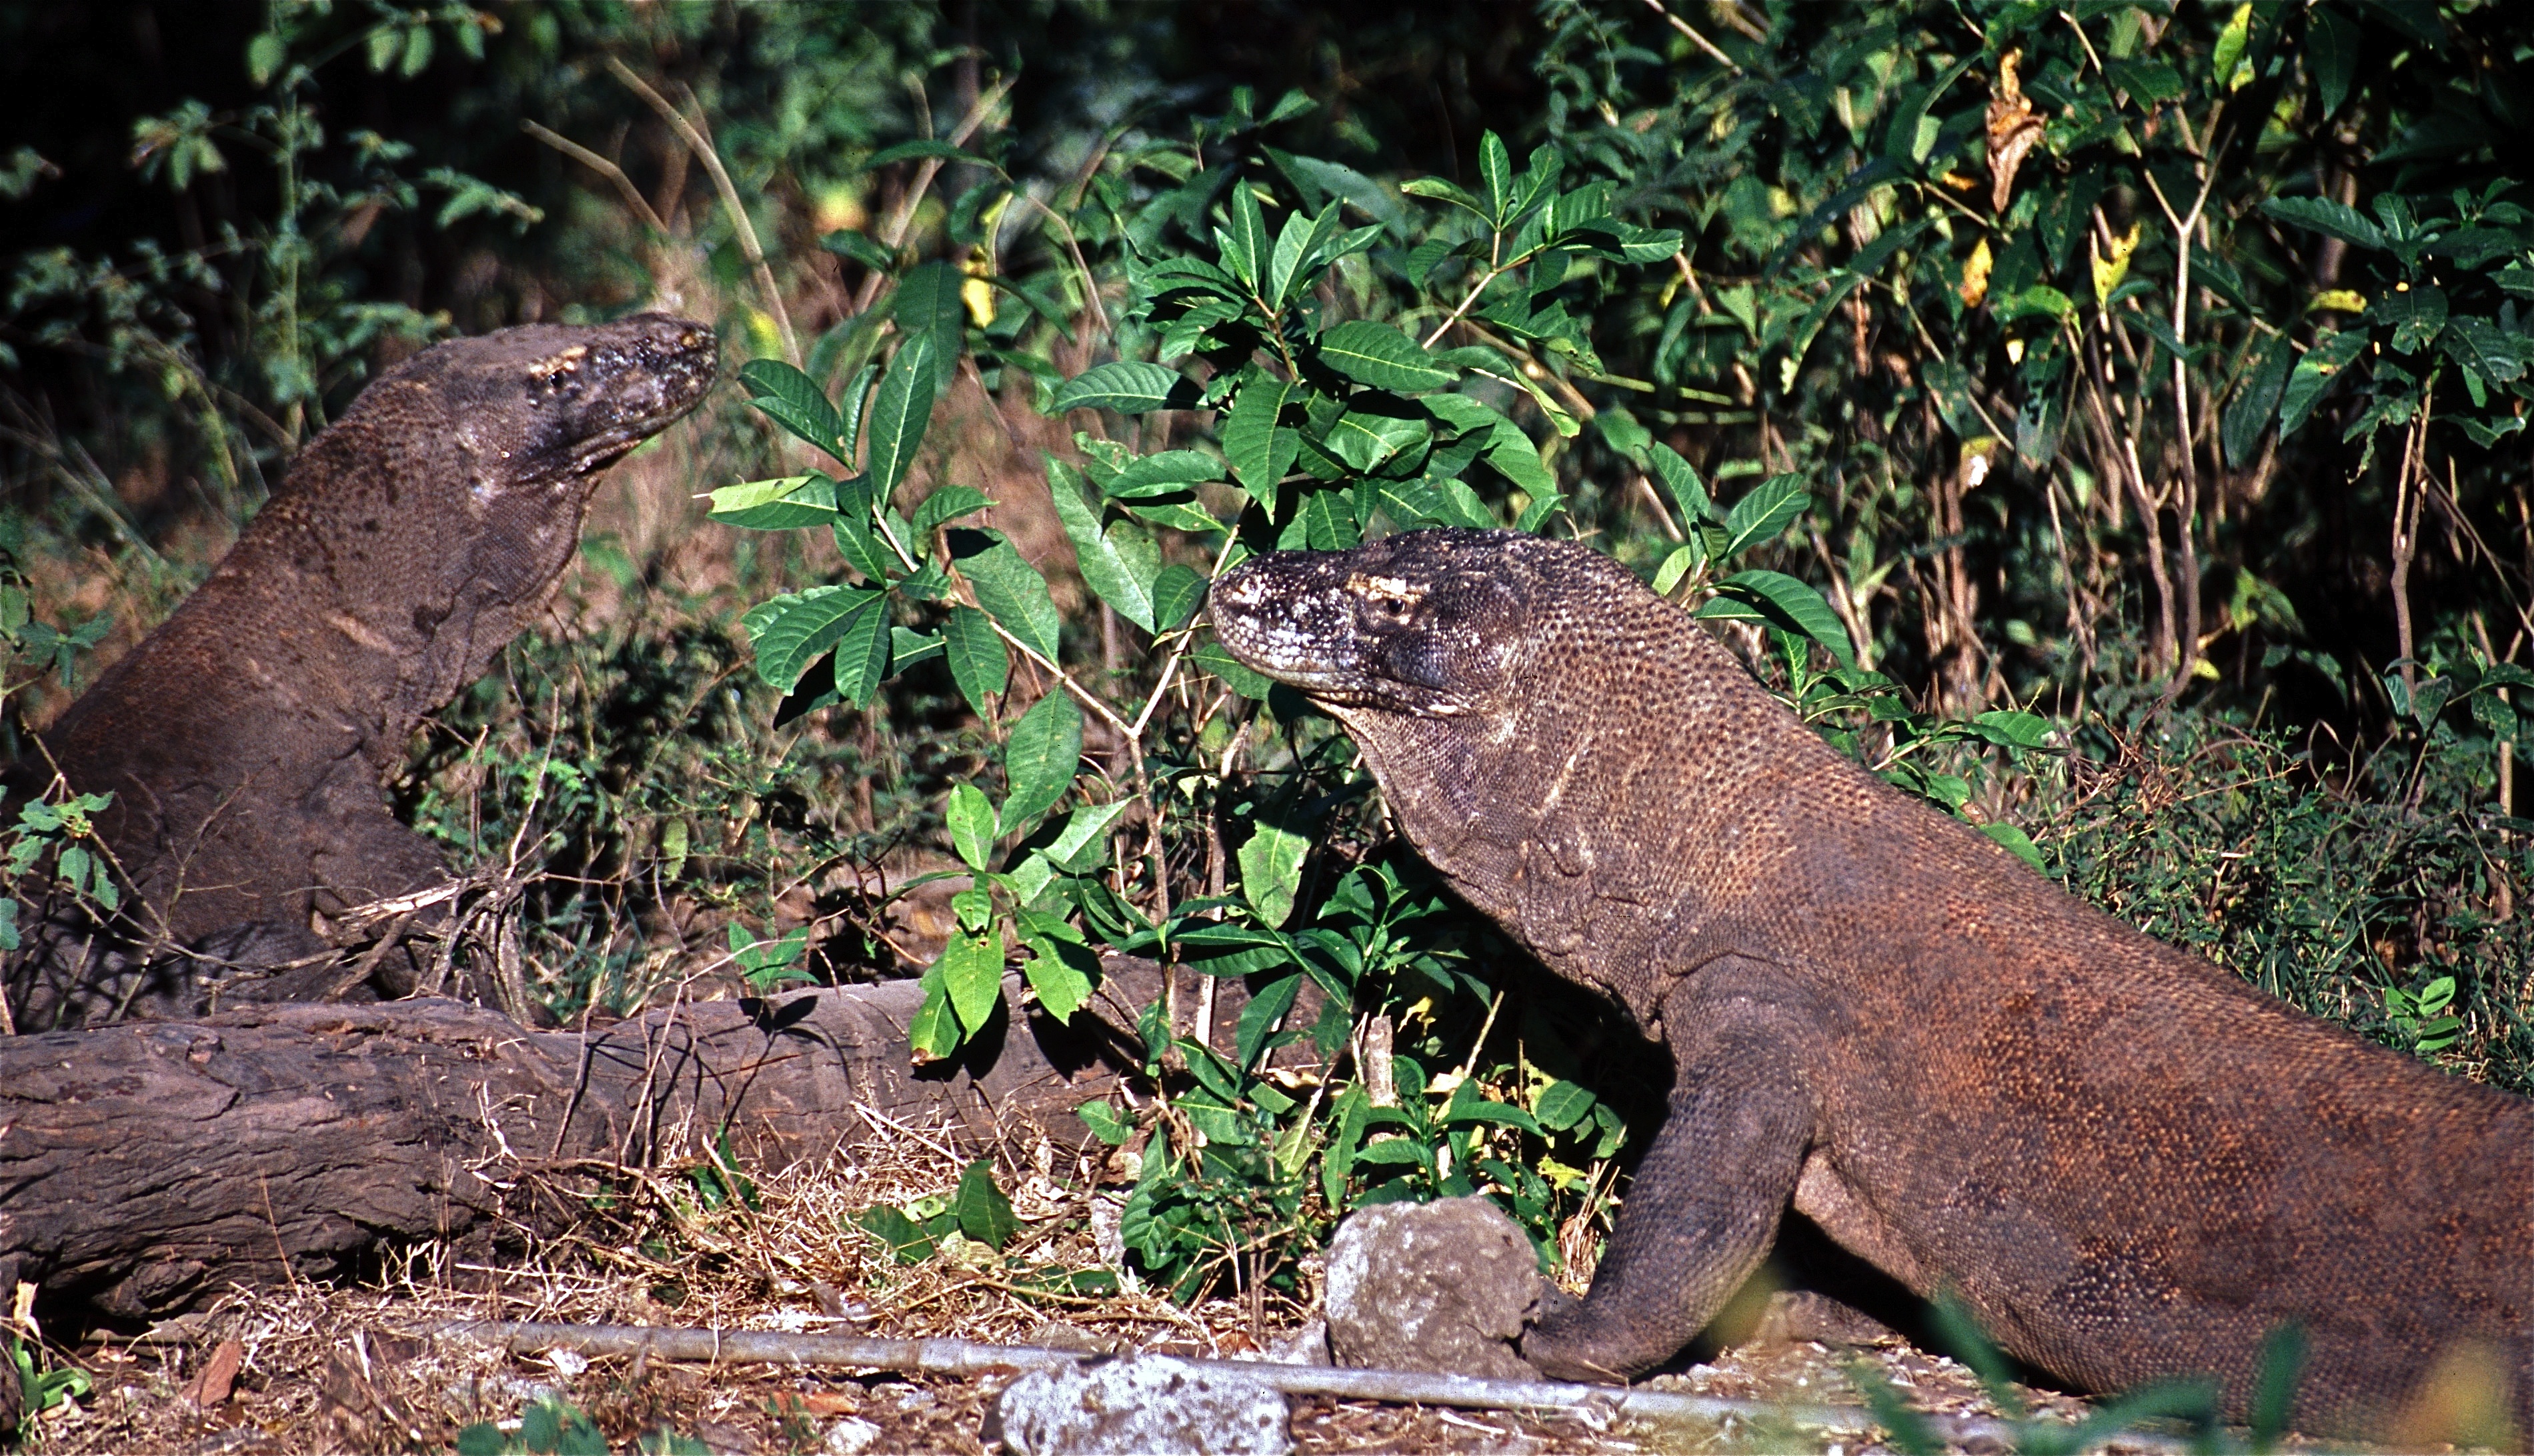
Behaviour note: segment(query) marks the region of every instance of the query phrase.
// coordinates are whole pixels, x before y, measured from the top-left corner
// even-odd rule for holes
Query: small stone
[[[882,1428],[873,1422],[853,1416],[838,1421],[828,1429],[820,1448],[829,1456],[858,1456],[881,1436]]]
[[[1536,1310],[1542,1286],[1534,1246],[1519,1226],[1481,1195],[1419,1204],[1382,1204],[1358,1210],[1342,1223],[1328,1252],[1326,1280],[1329,1346],[1338,1365],[1526,1379],[1538,1376],[1515,1351],[1527,1316]]]
[[[1168,1357],[1147,1356],[1025,1373],[1005,1389],[984,1434],[1018,1456],[1284,1456],[1293,1449],[1286,1397],[1259,1381],[1210,1370]]]
[[[1287,1335],[1272,1342],[1257,1358],[1263,1362],[1296,1366],[1324,1367],[1331,1365],[1328,1324],[1324,1317],[1314,1319]]]

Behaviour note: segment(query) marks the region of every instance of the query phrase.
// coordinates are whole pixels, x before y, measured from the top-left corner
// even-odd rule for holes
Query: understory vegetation
[[[2457,1075],[2534,1093],[2534,818],[2518,777],[2534,719],[2534,210],[2514,167],[2534,126],[2534,12],[2466,0],[1853,4],[1580,0],[1487,7],[1135,6],[1021,0],[879,7],[273,4],[152,8],[157,61],[50,83],[87,89],[0,161],[1,679],[11,750],[198,582],[304,442],[380,371],[435,337],[668,308],[719,325],[730,385],[605,486],[554,612],[420,735],[392,794],[407,817],[518,900],[534,988],[560,1018],[626,1014],[701,975],[741,990],[920,975],[917,1059],[955,1056],[1014,967],[1052,1016],[1083,1004],[1108,948],[1185,966],[1177,996],[1247,995],[1228,1041],[1192,1037],[1152,1008],[1135,1101],[1084,1113],[1130,1179],[1120,1233],[1131,1274],[1180,1301],[1283,1289],[1339,1216],[1368,1201],[1492,1193],[1570,1278],[1586,1276],[1661,1084],[1614,1026],[1438,889],[1333,723],[1231,663],[1202,625],[1206,580],[1249,553],[1432,525],[1509,526],[1590,542],[1706,621],[1806,721],[1876,773],[1974,824],[2073,892],[2303,1008]],[[0,829],[13,872],[48,863],[82,895],[115,894],[67,801]],[[107,24],[72,9],[0,18],[13,82]],[[951,1206],[873,1209],[865,1224],[904,1258],[977,1231]]]

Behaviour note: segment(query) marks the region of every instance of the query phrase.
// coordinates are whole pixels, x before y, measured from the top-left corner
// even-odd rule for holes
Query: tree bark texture
[[[1017,979],[1006,980],[1002,1016],[955,1062],[911,1069],[907,1028],[922,1000],[913,981],[684,1005],[588,1032],[531,1032],[493,1011],[440,998],[368,1005],[253,1004],[197,1021],[140,1022],[0,1040],[0,1293],[23,1281],[41,1285],[45,1305],[139,1320],[183,1310],[231,1286],[357,1273],[387,1245],[432,1240],[482,1245],[499,1229],[529,1236],[569,1224],[582,1201],[545,1191],[588,1187],[587,1177],[699,1161],[725,1133],[742,1168],[764,1171],[848,1152],[877,1118],[944,1131],[961,1145],[986,1150],[1009,1138],[1079,1148],[1088,1136],[1072,1108],[1109,1091],[1128,1060],[1135,1013],[1160,993],[1158,966],[1114,956],[1097,998],[1064,1026],[1020,1003]]]

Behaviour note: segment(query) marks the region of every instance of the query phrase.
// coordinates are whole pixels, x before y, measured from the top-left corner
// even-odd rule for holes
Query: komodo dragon
[[[717,344],[705,325],[654,313],[596,326],[526,325],[430,347],[379,378],[298,456],[281,486],[204,584],[38,736],[73,787],[115,795],[98,830],[175,943],[254,943],[266,954],[315,946],[310,912],[411,892],[447,877],[439,849],[392,816],[379,787],[419,720],[483,671],[541,605],[578,547],[581,514],[600,471],[694,406],[715,377]]]
[[[2534,1432],[2534,1104],[2444,1075],[2308,1017],[2066,895],[1967,827],[1882,784],[1801,726],[1687,616],[1592,551],[1510,532],[1418,531],[1341,553],[1274,553],[1227,574],[1211,594],[1214,626],[1235,658],[1325,706],[1358,744],[1404,833],[1465,897],[1564,977],[1611,997],[1673,1056],[1677,1081],[1588,1296],[1542,1316],[1522,1341],[1525,1358],[1559,1378],[1630,1377],[1667,1359],[1699,1331],[1762,1259],[1789,1203],[1842,1245],[1926,1297],[1952,1289],[2010,1352],[2080,1388],[2110,1392],[2163,1375],[2215,1372],[2231,1411],[2244,1410],[2266,1331],[2295,1321],[2311,1343],[2295,1418],[2305,1429],[2379,1430],[2443,1360],[2465,1360],[2512,1384],[2516,1427]]]

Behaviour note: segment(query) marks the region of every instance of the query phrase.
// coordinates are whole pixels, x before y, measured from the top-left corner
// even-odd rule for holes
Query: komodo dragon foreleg
[[[1664,1124],[1640,1164],[1609,1243],[1584,1300],[1554,1303],[1522,1339],[1523,1358],[1554,1379],[1625,1380],[1677,1354],[1721,1309],[1765,1258],[1795,1189],[1816,1126],[1815,1102],[1800,1074],[1807,1033],[1799,1013],[1786,1003],[1799,997],[1764,964],[1729,958],[1686,977],[1662,1005],[1662,1029],[1676,1068]]]

